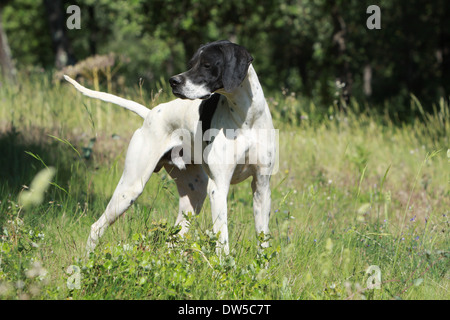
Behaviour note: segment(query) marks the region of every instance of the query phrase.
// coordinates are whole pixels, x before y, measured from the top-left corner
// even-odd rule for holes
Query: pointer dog
[[[179,211],[176,224],[181,225],[180,235],[188,231],[185,215],[189,212],[198,214],[208,193],[210,199],[214,232],[218,234],[218,251],[229,254],[227,219],[227,197],[230,185],[241,182],[252,175],[253,204],[256,233],[269,235],[269,219],[271,202],[270,179],[274,166],[276,149],[271,115],[256,73],[251,63],[253,59],[246,49],[228,41],[216,41],[200,47],[191,60],[188,71],[172,77],[169,81],[174,95],[179,98],[167,103],[160,104],[151,110],[135,102],[106,93],[89,90],[65,75],[65,79],[86,96],[113,103],[135,112],[144,119],[143,125],[134,134],[128,147],[123,174],[103,215],[92,225],[87,244],[87,251],[93,251],[103,233],[120,216],[126,211],[142,192],[152,173],[159,171],[163,166],[176,183],[179,195]],[[261,246],[267,247],[268,243],[265,239]]]

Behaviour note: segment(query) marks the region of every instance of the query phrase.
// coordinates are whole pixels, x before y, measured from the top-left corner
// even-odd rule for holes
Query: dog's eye
[[[203,66],[205,69],[209,69],[211,67],[210,63],[204,63]]]

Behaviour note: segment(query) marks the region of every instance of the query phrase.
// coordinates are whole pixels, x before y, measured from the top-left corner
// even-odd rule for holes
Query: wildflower
[[[43,268],[40,262],[39,261],[35,261],[33,264],[32,268],[26,271],[26,274],[28,278],[32,278],[39,277],[40,281],[47,274],[47,270]]]

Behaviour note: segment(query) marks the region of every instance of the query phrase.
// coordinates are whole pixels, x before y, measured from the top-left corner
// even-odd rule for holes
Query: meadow
[[[217,257],[208,199],[200,215],[190,216],[191,230],[185,238],[179,238],[174,224],[178,209],[176,185],[163,170],[152,176],[139,200],[107,231],[95,252],[87,257],[84,250],[90,226],[102,213],[122,173],[124,157],[130,137],[141,124],[141,118],[119,107],[84,97],[68,84],[51,80],[48,76],[29,74],[14,87],[1,81],[0,93],[0,299],[369,299],[449,299],[450,129],[450,107],[444,100],[436,102],[433,113],[425,113],[420,102],[411,94],[411,115],[409,121],[398,121],[395,102],[385,104],[385,113],[375,112],[368,104],[352,101],[348,106],[336,103],[325,107],[286,91],[266,96],[279,134],[279,170],[272,178],[271,247],[263,250],[257,246],[252,210],[250,180],[231,188],[229,198],[230,256]],[[162,80],[160,85],[144,83],[131,88],[119,87],[113,92],[151,107],[172,98],[168,86]],[[35,175],[42,171],[52,177],[50,185]],[[30,189],[42,193],[43,197],[31,197]]]

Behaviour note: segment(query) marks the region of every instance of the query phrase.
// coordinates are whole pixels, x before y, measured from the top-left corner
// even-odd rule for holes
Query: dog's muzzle
[[[173,94],[178,97],[183,99],[187,99],[186,98],[180,91],[180,88],[185,82],[184,78],[179,75],[175,76],[174,76],[169,79],[169,83],[172,89]]]
[[[175,88],[180,85],[184,83],[185,83],[185,79],[181,76],[179,75],[178,75],[171,77],[169,80],[169,82],[172,88]]]
[[[172,77],[169,79],[169,83],[172,89],[173,94],[177,97],[183,99],[200,99],[204,100],[210,98],[212,94],[212,93],[205,93],[206,90],[203,90],[203,94],[198,95],[197,91],[197,95],[193,95],[192,88],[191,88],[187,90],[186,89],[187,84],[186,77],[180,74]],[[192,83],[188,83],[190,84],[188,85],[192,87]]]

